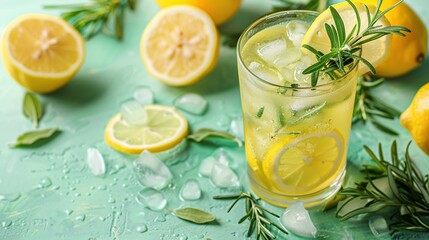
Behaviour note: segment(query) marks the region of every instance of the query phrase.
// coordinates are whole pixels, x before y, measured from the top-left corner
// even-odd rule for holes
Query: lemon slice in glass
[[[325,24],[335,25],[334,20],[329,9],[327,9],[316,18],[306,33],[301,44],[306,44],[326,54],[326,53],[330,52],[331,44],[325,28]],[[391,43],[391,36],[388,35],[367,43],[362,46],[362,57],[369,61],[374,67],[381,63],[388,56]],[[351,32],[354,26],[357,25],[357,17],[351,5],[347,2],[342,2],[337,4],[332,5],[338,12],[343,20],[347,35]],[[368,27],[368,23],[367,15],[364,4],[357,2],[352,2],[356,5],[361,21],[360,33],[361,32]],[[386,17],[382,16],[377,22],[375,26],[383,27],[390,26],[390,24]],[[361,63],[359,66],[359,74],[361,75],[369,71],[366,65]],[[375,6],[371,5],[367,5],[370,13],[375,13]],[[309,50],[303,49],[304,52]]]
[[[194,83],[211,71],[216,64],[219,50],[219,39],[216,27],[208,14],[197,8],[190,6],[181,5],[167,8],[160,11],[151,21],[146,28],[142,36],[140,44],[140,51],[143,62],[148,72],[155,78],[169,85],[176,86],[185,86]]]
[[[152,152],[160,152],[172,148],[181,142],[186,136],[188,132],[188,125],[187,121],[181,113],[177,111],[174,107],[170,107],[161,105],[145,105],[144,109],[147,115],[147,119],[145,123],[137,125],[133,125],[127,122],[122,116],[122,114],[117,114],[110,120],[105,129],[105,142],[114,149],[121,152],[129,154],[138,154],[145,150]]]
[[[321,132],[311,133],[298,137],[291,141],[289,138],[279,140],[267,154],[264,163],[264,170],[266,174],[280,191],[285,190],[292,193],[301,194],[308,192],[315,192],[327,187],[331,181],[326,181],[332,177],[336,177],[344,164],[340,164],[340,160],[343,156],[344,152],[344,138],[336,131],[330,131],[328,132]]]
[[[85,48],[84,41],[80,34],[68,23],[59,17],[41,14],[27,14],[19,17],[10,23],[7,27],[2,38],[2,57],[5,68],[15,81],[31,91],[43,93],[51,92],[59,88],[68,82],[75,74],[83,63],[85,56]]]

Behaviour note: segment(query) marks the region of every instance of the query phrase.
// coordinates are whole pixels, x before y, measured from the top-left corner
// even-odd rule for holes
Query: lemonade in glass
[[[355,61],[346,66],[347,74],[341,77],[332,79],[329,75],[320,75],[316,86],[312,86],[310,75],[302,74],[303,70],[316,62],[315,56],[302,50],[301,44],[304,34],[319,13],[308,11],[285,11],[269,15],[258,20],[246,29],[240,38],[237,50],[241,100],[242,104],[249,182],[252,189],[259,197],[275,205],[285,206],[297,201],[302,201],[307,206],[319,204],[326,200],[337,192],[341,186],[345,173],[348,140],[350,132],[357,80],[357,69]]]

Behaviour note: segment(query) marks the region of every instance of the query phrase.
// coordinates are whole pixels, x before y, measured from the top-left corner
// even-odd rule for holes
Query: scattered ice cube
[[[295,47],[301,47],[301,44],[304,36],[308,29],[307,25],[304,24],[297,21],[290,21],[286,26],[286,30],[288,38],[292,41]]]
[[[170,171],[166,165],[155,155],[145,150],[133,164],[136,175],[139,182],[144,186],[153,188],[157,190],[162,189],[170,183],[172,179],[172,175]]]
[[[198,115],[201,115],[206,111],[208,104],[207,100],[202,97],[201,95],[193,93],[187,93],[175,100],[174,105],[178,108],[187,112]]]
[[[380,238],[388,236],[390,234],[390,230],[388,225],[384,217],[383,217],[379,215],[375,215],[377,216],[372,216],[369,220],[369,226],[371,231],[376,238]]]
[[[104,174],[106,170],[105,167],[105,162],[103,157],[99,150],[95,148],[88,148],[87,151],[87,163],[91,171],[95,176],[99,176]]]
[[[220,149],[213,153],[213,156],[216,161],[226,166],[230,166],[230,165],[232,162],[232,157],[224,150],[226,149],[221,148]]]
[[[227,166],[221,163],[217,162],[213,165],[212,171],[210,175],[210,178],[214,185],[218,187],[225,188],[229,188],[238,187],[240,184],[237,175]]]
[[[144,105],[149,104],[153,104],[154,102],[154,95],[152,91],[149,88],[145,87],[141,87],[139,88],[138,88],[134,91],[133,96],[134,100],[138,102],[139,104]]]
[[[184,200],[196,200],[200,198],[201,196],[201,191],[200,186],[198,181],[194,179],[188,179],[184,184],[181,189],[180,196],[181,199]]]
[[[173,165],[184,160],[188,158],[188,152],[186,151],[187,145],[187,140],[185,139],[178,144],[172,148],[155,154],[158,158],[168,165]]]
[[[244,140],[244,132],[243,121],[242,117],[235,117],[231,122],[230,129],[231,133],[237,137],[242,140]]]
[[[287,47],[287,43],[285,39],[281,38],[275,40],[260,44],[258,49],[257,50],[259,56],[267,63],[271,65],[273,65],[275,61],[282,57],[284,57],[286,52]]]
[[[216,159],[212,156],[208,156],[210,157],[205,158],[202,162],[199,169],[199,172],[202,176],[209,177],[211,174],[213,167],[216,162]]]
[[[148,117],[145,108],[139,103],[136,101],[132,100],[124,103],[121,107],[122,118],[128,123],[131,125],[139,126],[147,123]]]
[[[163,193],[151,188],[146,188],[139,192],[136,197],[137,202],[147,207],[152,210],[158,211],[164,209],[167,203],[167,201]]]
[[[292,204],[286,209],[281,217],[280,221],[283,226],[288,230],[299,236],[311,238],[315,238],[316,236],[317,230],[311,220],[310,216],[308,212],[305,208],[302,202],[297,202]]]
[[[258,62],[251,62],[248,67],[251,72],[261,79],[262,79],[271,83],[275,84],[282,85],[284,81],[283,76],[278,70],[269,67]]]

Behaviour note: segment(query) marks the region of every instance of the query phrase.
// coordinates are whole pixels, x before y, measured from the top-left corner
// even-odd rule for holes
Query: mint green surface
[[[217,216],[217,224],[197,225],[177,219],[167,211],[155,212],[145,208],[135,201],[135,196],[142,188],[136,180],[132,170],[132,161],[137,157],[118,153],[105,144],[103,138],[104,128],[110,118],[120,110],[120,104],[131,98],[134,90],[141,86],[149,86],[155,94],[157,104],[172,105],[175,99],[185,93],[192,92],[203,95],[209,102],[209,109],[202,117],[184,113],[193,129],[207,127],[228,130],[230,121],[241,114],[235,54],[235,50],[222,47],[218,64],[214,71],[191,87],[175,88],[164,85],[150,77],[144,69],[139,53],[139,44],[141,33],[158,8],[152,0],[140,0],[136,11],[132,13],[127,12],[125,23],[125,39],[121,42],[105,36],[98,36],[87,43],[87,57],[84,65],[75,78],[66,86],[53,94],[39,95],[47,111],[41,122],[41,128],[59,127],[62,133],[44,145],[13,150],[7,146],[22,132],[33,129],[32,123],[23,117],[21,105],[25,90],[13,81],[2,67],[0,71],[0,197],[0,239],[16,240],[21,239],[184,239],[246,239],[247,222],[240,225],[236,222],[244,213],[242,202],[229,213],[225,213],[231,201],[212,201],[212,196],[230,192],[214,187],[207,178],[197,176],[199,165],[202,159],[222,147],[234,158],[233,166],[246,190],[247,189],[244,148],[238,148],[234,145],[200,144],[191,143],[187,159],[170,167],[174,176],[174,184],[163,191],[168,199],[170,208],[195,207],[211,212]],[[395,138],[380,132],[370,124],[353,126],[349,150],[349,173],[370,160],[362,150],[362,145],[366,144],[374,148],[379,141],[387,149],[393,139],[397,139],[402,150],[411,138],[407,131],[401,127],[398,120],[385,122],[402,134]],[[335,219],[333,211],[325,212],[311,208],[310,213],[322,239],[373,239],[365,218],[360,221],[339,222]],[[418,88],[429,80],[428,60],[420,68],[403,77],[390,80],[378,90],[379,96],[403,111],[407,107]],[[13,19],[25,13],[59,13],[42,9],[43,4],[59,4],[54,0],[0,0],[0,32]],[[221,32],[234,32],[242,29],[252,21],[252,17],[259,16],[269,11],[269,1],[244,0],[240,13],[221,28]],[[86,150],[90,147],[97,147],[102,153],[107,163],[107,174],[103,177],[94,177],[86,165]],[[182,184],[189,178],[196,178],[201,185],[203,193],[202,199],[197,201],[181,201],[178,196]],[[429,26],[429,5],[426,0],[409,0],[408,2]],[[413,144],[411,154],[425,173],[429,173],[429,159]],[[428,235],[400,234],[392,237],[396,239],[424,239]],[[301,239],[290,233],[287,237],[279,234],[279,239]],[[264,204],[268,208],[279,214],[285,210]]]

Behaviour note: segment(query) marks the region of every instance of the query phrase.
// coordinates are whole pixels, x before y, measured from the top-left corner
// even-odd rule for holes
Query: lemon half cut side
[[[42,14],[27,14],[19,17],[12,21],[6,28],[2,38],[2,57],[5,68],[12,78],[24,87],[31,91],[43,93],[51,92],[66,84],[76,73],[84,62],[85,54],[85,47],[83,37],[69,23],[59,17]]]
[[[197,8],[190,6],[181,5],[167,8],[160,11],[151,21],[146,28],[142,36],[140,43],[140,52],[145,67],[149,74],[155,78],[169,85],[176,86],[186,86],[195,83],[212,70],[217,62],[219,47],[219,38],[216,27],[208,14]]]

